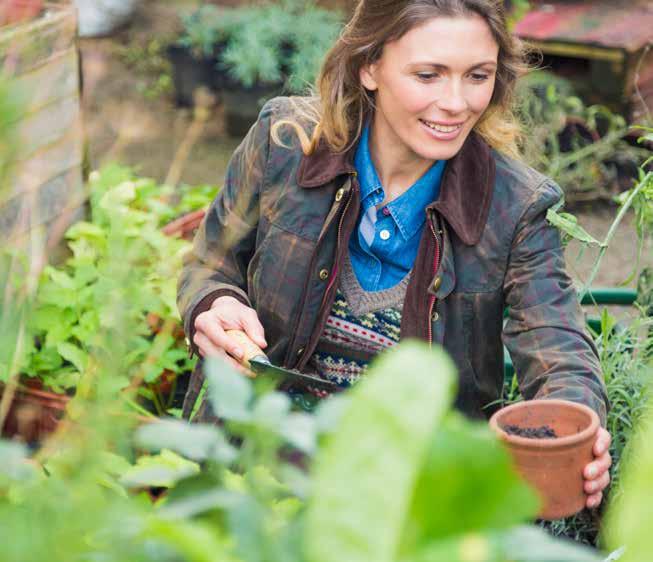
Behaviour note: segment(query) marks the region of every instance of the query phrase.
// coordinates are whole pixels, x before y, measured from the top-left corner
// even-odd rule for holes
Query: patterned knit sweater
[[[409,279],[410,273],[398,284],[386,290],[370,292],[365,290],[360,286],[350,262],[347,257],[333,306],[315,352],[309,361],[309,369],[317,373],[323,378],[336,382],[339,386],[346,387],[355,383],[365,371],[369,362],[380,352],[394,345],[399,341],[402,307]]]

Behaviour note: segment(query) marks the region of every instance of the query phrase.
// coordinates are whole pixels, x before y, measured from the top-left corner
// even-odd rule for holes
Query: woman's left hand
[[[583,473],[585,480],[584,489],[588,496],[586,502],[586,507],[592,509],[599,506],[603,497],[603,491],[610,482],[609,468],[612,462],[609,452],[609,448],[611,441],[610,433],[602,427],[599,427],[596,440],[594,444],[593,451],[595,459],[585,467]]]

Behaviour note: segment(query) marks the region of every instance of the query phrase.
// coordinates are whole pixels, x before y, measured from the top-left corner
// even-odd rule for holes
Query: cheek
[[[468,99],[470,108],[474,113],[481,113],[485,111],[489,105],[491,101],[494,89],[494,82],[491,84],[485,85],[481,88],[477,88]]]

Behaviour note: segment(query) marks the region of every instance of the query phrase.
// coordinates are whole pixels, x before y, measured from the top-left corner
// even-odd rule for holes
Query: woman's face
[[[401,39],[385,44],[381,58],[375,63],[362,69],[360,75],[363,86],[375,92],[374,140],[388,148],[403,162],[450,159],[459,151],[468,135],[489,104],[493,93],[499,48],[488,26],[480,16],[463,17],[436,17],[404,34]]]

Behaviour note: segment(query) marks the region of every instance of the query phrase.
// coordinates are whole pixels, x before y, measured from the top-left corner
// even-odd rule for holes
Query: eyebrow
[[[447,65],[426,61],[408,64],[408,68],[411,68],[419,66],[428,66],[437,69],[442,69],[447,70],[450,68],[446,66]],[[488,60],[473,65],[467,70],[473,70],[480,67],[488,65],[497,66],[497,62],[493,60]]]

